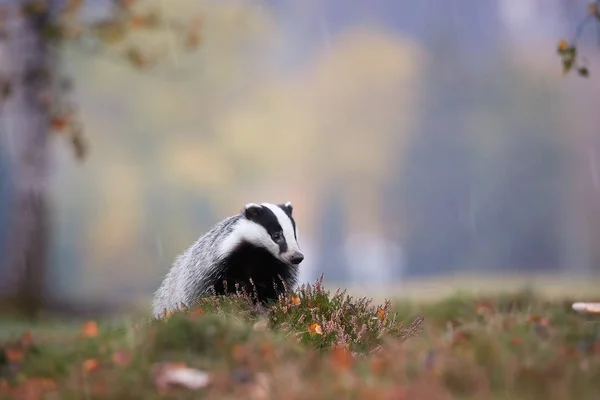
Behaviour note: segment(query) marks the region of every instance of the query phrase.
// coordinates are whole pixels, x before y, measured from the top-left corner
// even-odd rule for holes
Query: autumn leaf
[[[56,131],[64,131],[67,127],[69,122],[67,118],[64,116],[53,116],[51,120],[51,128]]]
[[[569,47],[568,43],[567,41],[563,39],[564,40],[560,40],[558,44],[558,50],[562,52],[562,51],[566,51]]]
[[[88,373],[91,372],[95,371],[99,368],[100,364],[100,362],[96,359],[88,359],[87,361],[86,359],[82,365],[84,372]]]
[[[462,330],[460,331],[455,332],[452,338],[452,346],[456,346],[462,344],[464,344],[470,341],[472,337],[471,333],[467,331]]]
[[[493,306],[490,302],[486,301],[480,301],[476,303],[475,309],[477,314],[482,315],[490,314],[493,310]]]
[[[354,358],[352,354],[347,347],[342,346],[338,346],[331,350],[330,356],[330,360],[335,369],[341,370],[345,370],[349,368],[352,364]]]
[[[511,338],[511,344],[518,346],[522,344],[523,341],[522,340],[520,337],[514,336],[516,337]]]
[[[12,362],[22,360],[24,357],[24,353],[22,350],[14,349],[6,349],[5,353],[8,360]]]
[[[94,337],[98,335],[98,329],[97,322],[92,320],[85,322],[82,327],[81,334],[82,336],[87,337]]]
[[[385,321],[387,318],[385,311],[382,307],[378,307],[377,312],[378,317],[381,321]]]
[[[293,295],[291,298],[291,304],[294,306],[300,305],[301,303],[300,297],[296,295]]]
[[[131,361],[133,357],[131,352],[127,350],[120,350],[113,353],[112,359],[115,365],[123,366],[128,365]]]
[[[540,315],[534,314],[533,315],[529,315],[527,319],[528,322],[535,323],[539,324],[544,327],[549,326],[550,322],[548,317],[544,317]]]
[[[318,323],[314,323],[310,325],[309,326],[309,332],[311,336],[315,335],[316,334],[322,335],[323,333],[322,328]]]

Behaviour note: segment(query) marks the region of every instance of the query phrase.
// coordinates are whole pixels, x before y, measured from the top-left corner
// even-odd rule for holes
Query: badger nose
[[[290,262],[295,265],[299,264],[303,261],[304,257],[304,255],[303,254],[299,252],[295,252],[292,256],[291,255]]]

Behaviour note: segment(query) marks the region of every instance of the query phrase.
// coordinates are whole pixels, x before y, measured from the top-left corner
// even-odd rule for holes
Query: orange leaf
[[[82,327],[82,331],[81,334],[86,337],[94,337],[98,335],[98,329],[97,322],[92,320],[85,322]]]
[[[479,301],[476,305],[475,309],[478,314],[482,315],[491,313],[493,311],[493,307],[491,303],[486,301]]]
[[[470,332],[464,331],[458,331],[454,333],[452,340],[452,346],[456,346],[457,345],[466,343],[472,338],[472,334]]]
[[[569,46],[567,41],[563,39],[564,40],[560,40],[558,46],[559,50],[567,50]]]
[[[196,319],[204,315],[205,313],[202,308],[198,307],[193,309],[189,312],[189,314],[192,318]]]
[[[543,317],[539,315],[535,314],[531,315],[529,315],[527,319],[528,322],[537,323],[538,323],[543,326],[548,326],[550,321],[548,317]]]
[[[377,312],[378,318],[383,321],[385,321],[387,317],[384,309],[380,307],[378,307]]]
[[[82,366],[83,366],[83,370],[86,372],[92,372],[98,369],[100,365],[100,362],[96,359],[87,359],[89,360],[85,360]]]
[[[301,301],[300,302],[300,297],[296,295],[293,295],[291,299],[291,304],[295,306],[300,305]]]
[[[56,116],[51,119],[51,125],[52,129],[59,131],[65,130],[68,124],[68,120],[66,117],[62,116]]]
[[[322,328],[318,323],[314,323],[310,325],[309,326],[309,332],[311,335],[317,334],[322,335],[323,333]]]
[[[6,356],[9,361],[19,361],[23,359],[24,357],[24,352],[20,350],[14,349],[7,349],[5,352]]]
[[[338,369],[345,370],[349,368],[352,364],[354,358],[350,351],[345,347],[339,346],[334,348],[331,352],[331,361],[334,367]]]
[[[122,366],[127,365],[131,362],[132,358],[132,354],[130,351],[124,350],[120,350],[116,352],[115,352],[112,357],[114,364]]]

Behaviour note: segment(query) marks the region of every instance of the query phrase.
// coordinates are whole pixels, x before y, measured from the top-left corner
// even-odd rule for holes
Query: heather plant
[[[354,353],[364,353],[376,350],[381,344],[383,339],[390,336],[401,340],[405,340],[419,333],[423,321],[422,317],[416,317],[406,326],[398,321],[397,314],[392,312],[391,301],[387,300],[381,305],[373,305],[372,300],[365,297],[357,298],[347,295],[346,290],[337,289],[333,294],[322,286],[323,274],[313,285],[308,283],[301,286],[296,293],[287,291],[279,296],[279,301],[271,305],[268,311],[269,323],[272,328],[282,330],[287,334],[294,337],[299,342],[310,345],[318,349],[325,349],[341,347],[349,350]]]
[[[181,305],[181,311],[187,313],[215,314],[223,316],[229,316],[259,324],[264,321],[271,330],[283,332],[285,336],[291,336],[298,342],[320,350],[324,350],[341,347],[357,354],[363,354],[378,349],[385,337],[392,337],[402,341],[421,332],[423,319],[415,316],[407,326],[398,320],[397,313],[393,313],[391,301],[387,300],[383,304],[373,305],[371,299],[364,297],[358,299],[346,294],[346,290],[337,289],[334,293],[323,288],[323,275],[312,284],[308,283],[304,284],[295,292],[286,287],[285,292],[280,294],[278,301],[263,306],[256,302],[256,288],[249,292],[236,284],[234,293],[225,296],[211,293],[201,298],[192,306]],[[163,318],[169,317],[174,313],[165,313]]]

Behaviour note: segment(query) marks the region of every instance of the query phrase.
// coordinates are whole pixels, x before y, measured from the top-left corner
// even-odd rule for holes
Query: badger
[[[190,307],[204,295],[210,293],[221,295],[235,293],[237,285],[247,293],[255,296],[254,300],[262,305],[278,298],[278,294],[297,283],[299,264],[305,259],[298,245],[296,224],[292,215],[293,207],[290,201],[283,204],[249,203],[244,206],[240,213],[223,219],[176,258],[155,294],[153,302],[153,316],[158,317],[164,313],[178,310],[181,306]]]

